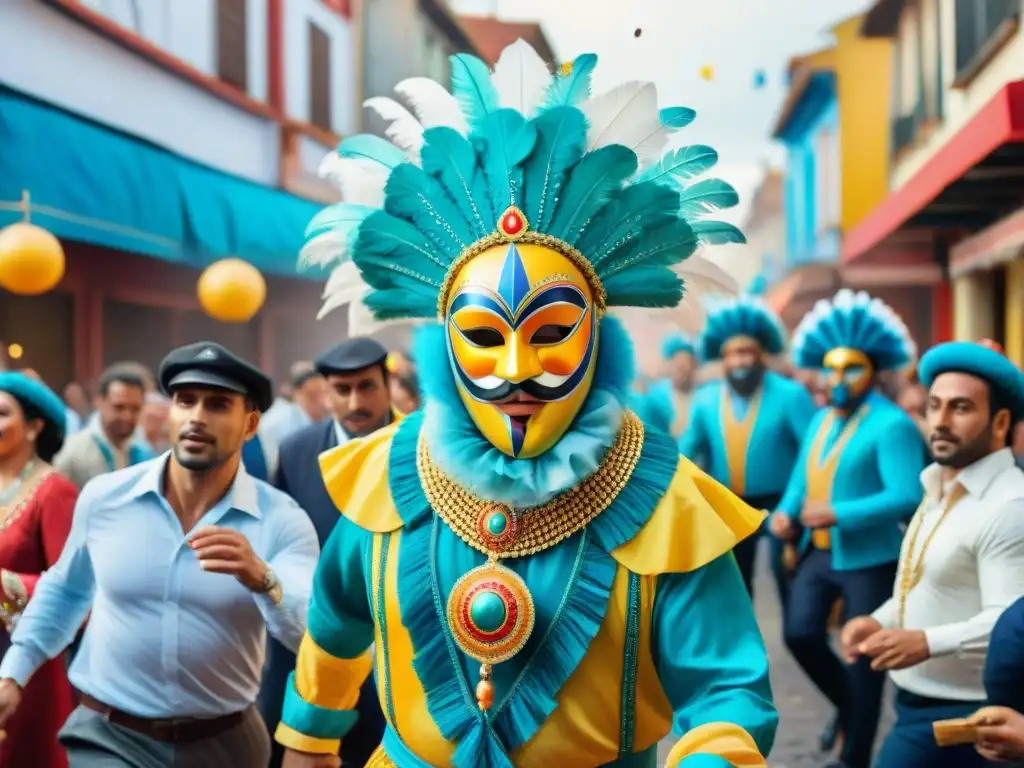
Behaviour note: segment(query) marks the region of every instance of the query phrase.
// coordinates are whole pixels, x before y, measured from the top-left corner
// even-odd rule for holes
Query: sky
[[[568,61],[584,51],[599,54],[599,63],[594,80],[595,91],[601,92],[630,79],[656,82],[661,106],[684,105],[697,110],[697,120],[681,132],[679,144],[710,144],[719,152],[720,162],[715,174],[732,183],[740,193],[742,204],[727,217],[741,222],[751,197],[768,165],[782,165],[784,155],[769,137],[785,95],[785,69],[790,57],[829,45],[832,25],[871,6],[869,0],[450,0],[453,7],[460,13],[493,14],[505,20],[539,20],[560,61]],[[754,87],[755,72],[764,69],[767,83],[760,90]],[[700,69],[707,64],[714,70],[711,82],[701,79]]]

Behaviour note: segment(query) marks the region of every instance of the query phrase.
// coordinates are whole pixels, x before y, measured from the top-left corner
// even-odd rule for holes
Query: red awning
[[[861,257],[898,229],[937,197],[952,183],[1004,144],[1024,141],[1024,80],[1008,83],[985,107],[947,143],[938,150],[912,178],[878,205],[862,222],[847,233],[843,250],[843,263],[849,263]]]

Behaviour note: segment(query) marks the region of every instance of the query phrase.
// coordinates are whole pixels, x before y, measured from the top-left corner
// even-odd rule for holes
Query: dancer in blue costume
[[[328,765],[353,721],[356,696],[372,665],[388,729],[370,766],[492,768],[574,765],[656,766],[658,743],[673,731],[681,736],[666,764],[688,768],[764,767],[778,719],[771,701],[766,652],[730,550],[760,526],[762,516],[679,455],[672,438],[648,428],[625,407],[634,375],[632,347],[621,326],[605,312],[616,305],[671,306],[682,300],[682,281],[672,268],[702,244],[742,241],[738,230],[704,215],[737,199],[721,180],[693,180],[717,158],[703,145],[662,153],[671,134],[695,117],[687,108],[658,109],[654,85],[634,82],[591,99],[588,82],[597,58],[586,54],[555,78],[522,40],[504,51],[492,74],[480,60],[462,54],[453,58],[453,94],[422,78],[397,87],[418,113],[390,131],[406,145],[403,151],[369,135],[345,139],[329,165],[349,201],[327,209],[311,223],[309,249],[335,249],[338,260],[352,260],[372,290],[364,300],[379,318],[436,318],[416,336],[416,359],[425,395],[425,408],[393,426],[325,453],[320,460],[326,487],[343,515],[322,554],[308,625],[276,738],[288,748],[287,767]]]
[[[668,375],[652,384],[641,399],[642,416],[677,439],[684,433],[688,419],[694,380],[699,364],[694,343],[689,336],[683,333],[671,333],[662,340],[661,353],[662,359],[668,370]]]
[[[725,379],[702,385],[693,398],[688,426],[679,442],[680,451],[689,458],[703,457],[702,465],[716,479],[756,509],[774,510],[778,505],[796,463],[804,435],[816,408],[804,386],[767,369],[767,357],[783,352],[786,336],[779,318],[758,298],[749,295],[709,305],[706,328],[700,340],[700,355],[706,361],[722,361]],[[736,548],[735,555],[749,593],[753,594],[753,574],[758,537],[749,537]],[[788,578],[783,565],[783,541],[772,537],[772,568],[783,605],[787,602]]]
[[[818,412],[806,435],[798,463],[770,527],[779,538],[794,537],[797,522],[804,527],[801,544],[802,558],[793,581],[785,623],[785,637],[788,648],[812,681],[838,709],[844,740],[839,761],[831,765],[844,768],[869,768],[885,677],[871,670],[869,659],[861,659],[847,669],[831,649],[828,634],[829,616],[837,599],[842,598],[847,616],[869,615],[891,596],[903,534],[901,522],[914,512],[921,498],[919,478],[927,457],[921,433],[907,414],[875,390],[877,373],[901,368],[912,361],[916,350],[904,324],[888,305],[863,293],[843,289],[830,301],[820,300],[797,328],[792,341],[793,362],[800,368],[823,369],[827,374],[831,406]]]

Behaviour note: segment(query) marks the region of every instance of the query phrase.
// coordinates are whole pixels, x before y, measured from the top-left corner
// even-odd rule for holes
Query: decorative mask
[[[870,390],[874,379],[875,369],[867,355],[859,350],[843,347],[830,350],[825,356],[823,363],[826,371],[831,403],[838,408],[845,409],[853,406],[861,400]]]
[[[592,289],[581,271],[563,254],[539,244],[512,241],[491,246],[467,262],[453,277],[445,314],[446,335],[450,360],[462,401],[478,429],[497,448],[511,457],[532,458],[548,450],[563,436],[581,408],[591,386],[597,354],[598,321]]]

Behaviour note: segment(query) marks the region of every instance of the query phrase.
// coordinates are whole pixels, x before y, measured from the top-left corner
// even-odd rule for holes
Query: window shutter
[[[247,1],[249,0],[217,0],[216,6],[217,62],[217,74],[222,81],[235,87],[244,92],[248,91]]]
[[[331,115],[331,41],[329,36],[313,23],[309,23],[308,34],[309,74],[309,122],[318,127],[328,131],[333,131]]]

